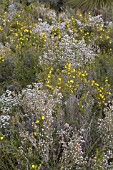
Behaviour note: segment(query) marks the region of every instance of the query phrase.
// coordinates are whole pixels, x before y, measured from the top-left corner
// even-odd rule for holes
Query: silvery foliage
[[[75,66],[77,65],[81,65],[81,63],[85,63],[89,61],[92,61],[97,55],[95,51],[92,47],[92,42],[88,45],[87,46],[83,38],[79,41],[77,41],[73,34],[73,32],[69,27],[68,30],[69,34],[67,34],[66,24],[68,20],[68,19],[65,13],[65,16],[64,13],[59,14],[59,19],[56,15],[55,11],[51,9],[45,8],[44,5],[40,5],[42,6],[38,6],[37,9],[41,13],[43,17],[47,17],[47,18],[51,19],[52,23],[51,25],[48,21],[43,21],[43,19],[42,18],[38,18],[38,22],[36,25],[35,29],[33,29],[33,32],[37,34],[37,33],[40,34],[44,33],[48,36],[46,37],[51,37],[52,31],[53,31],[52,28],[55,27],[60,28],[61,34],[61,40],[59,43],[59,48],[56,47],[58,46],[54,46],[55,42],[52,40],[50,41],[53,41],[51,45],[53,46],[53,49],[46,50],[46,51],[43,56],[40,56],[40,63],[56,62],[56,59],[58,59],[58,63],[59,63],[62,65],[64,65],[67,60],[70,59],[71,63]],[[87,23],[88,26],[95,26],[96,24],[100,24],[103,28],[104,23],[102,19],[101,15],[94,17],[90,15],[89,16],[89,20]],[[17,2],[10,4],[8,8],[9,13],[8,15],[12,18],[17,11],[19,7]],[[84,27],[84,23],[83,23],[79,20],[77,20],[77,22],[80,27]],[[59,23],[58,21],[62,20],[64,21]],[[48,46],[48,42],[47,41],[46,46]]]
[[[109,109],[105,110],[106,115],[105,119],[99,119],[99,126],[98,128],[100,132],[100,137],[102,140],[102,148],[103,152],[98,154],[96,154],[89,159],[86,159],[83,146],[87,142],[83,135],[87,136],[88,130],[86,132],[84,125],[81,127],[80,131],[76,129],[77,128],[72,126],[65,122],[64,116],[65,118],[64,112],[62,109],[62,101],[63,97],[57,88],[50,94],[49,90],[45,89],[42,83],[34,83],[31,85],[27,86],[27,88],[23,89],[21,93],[17,96],[12,92],[8,91],[0,97],[1,109],[3,113],[0,117],[1,121],[0,122],[0,128],[4,128],[10,125],[12,117],[7,114],[11,111],[13,106],[16,106],[17,110],[15,113],[17,115],[23,116],[23,122],[20,129],[18,129],[21,138],[21,151],[24,152],[24,146],[28,139],[30,143],[38,152],[41,156],[44,162],[50,167],[49,162],[51,157],[57,165],[57,170],[63,166],[66,170],[70,170],[76,167],[77,170],[81,170],[86,167],[90,167],[93,170],[98,169],[103,167],[106,170],[107,170],[108,166],[108,159],[113,158],[113,145],[112,141],[113,137],[113,113],[112,115],[113,108],[112,104]],[[36,121],[41,119],[41,115],[45,117],[41,128],[39,124],[36,124]],[[19,112],[18,105],[23,107],[25,113]],[[34,137],[33,132],[35,130],[38,136],[38,140]],[[30,126],[27,130],[26,125]],[[30,132],[29,129],[31,130],[32,127],[33,131]],[[10,108],[5,110],[4,108]],[[32,153],[29,151],[29,155]],[[45,164],[44,166],[43,170],[45,168]],[[98,159],[101,158],[101,161]],[[25,120],[24,118],[28,118]]]
[[[100,169],[108,170],[109,167],[108,162],[109,156],[105,153],[101,151],[99,154],[98,150],[94,157],[90,158],[88,164],[89,162],[89,168],[90,166],[91,170],[102,170]],[[111,170],[110,168],[109,170]]]
[[[98,150],[98,145],[97,148],[97,152],[90,157],[91,158],[86,158],[87,162],[87,165],[84,167],[89,167],[93,170],[98,169],[98,170],[103,169],[108,170],[108,168],[113,167],[113,163],[111,161],[110,163],[111,165],[108,164],[109,160],[113,158],[113,102],[109,104],[108,102],[107,105],[106,103],[107,109],[104,110],[105,116],[104,120],[99,118],[98,121],[94,121],[94,119],[92,113],[92,104],[94,103],[91,103],[91,108],[88,107],[87,114],[88,112],[88,114],[80,117],[80,120],[78,119],[81,114],[78,110],[77,107],[77,101],[73,101],[74,99],[74,97],[71,98],[70,97],[66,103],[67,107],[66,108],[67,112],[65,112],[69,115],[68,119],[75,121],[74,122],[78,121],[80,125],[80,128],[79,133],[83,138],[82,149],[87,153],[89,152],[92,147],[96,148],[96,143],[97,145],[99,140],[99,145],[101,149]],[[94,139],[92,139],[92,125],[94,129],[95,127],[96,133],[96,138]],[[90,115],[90,111],[91,109],[91,113]],[[89,101],[92,102],[92,100]],[[94,138],[94,133],[93,136]],[[109,105],[109,108],[108,106]],[[95,115],[94,116],[95,118]]]
[[[8,52],[6,53],[10,53],[10,44],[7,42],[4,46],[3,43],[0,42],[0,55],[4,55],[4,53]]]
[[[0,55],[2,55],[4,51],[4,46],[0,41]]]
[[[22,103],[26,103],[29,109],[34,113],[35,113],[35,120],[38,119],[38,121],[43,114],[45,116],[45,120],[43,121],[43,125],[41,131],[40,130],[40,126],[37,126],[34,121],[32,124],[38,135],[38,147],[36,141],[32,136],[31,142],[36,149],[38,149],[39,152],[43,158],[43,161],[47,163],[47,165],[49,161],[51,156],[53,155],[54,162],[55,161],[57,161],[57,166],[61,168],[63,166],[65,169],[70,170],[75,166],[79,169],[81,169],[80,167],[85,165],[86,162],[84,158],[84,154],[82,150],[82,143],[84,142],[82,138],[77,131],[76,128],[74,129],[68,124],[64,122],[64,113],[62,109],[62,100],[63,96],[62,95],[59,91],[58,89],[55,89],[51,95],[47,90],[43,90],[41,89],[43,85],[38,83],[37,85],[37,83],[32,86],[34,87],[30,86],[22,91],[23,99]],[[57,138],[56,137],[54,138],[53,134],[56,134]],[[57,145],[56,146],[55,141],[57,141]],[[56,114],[56,116],[53,115]]]
[[[32,31],[35,33],[40,33],[38,34],[46,33],[47,36],[51,36],[50,35],[52,31],[52,26],[51,26],[46,22],[48,21],[42,22],[42,19],[40,18],[38,19],[39,23],[37,24],[36,25],[35,29]]]
[[[74,167],[76,167],[76,169],[80,170],[80,169],[82,170],[86,163],[87,163],[84,157],[84,153],[82,149],[82,145],[84,142],[83,138],[80,135],[76,129],[77,128],[73,128],[67,123],[65,123],[63,129],[61,129],[60,133],[61,137],[61,141],[60,142],[62,145],[63,150],[62,155],[60,159],[62,165],[66,170],[70,170]]]
[[[95,16],[89,15],[88,22],[84,24],[83,22],[78,19],[76,19],[78,25],[83,28],[85,26],[93,27],[97,24],[98,24],[103,27],[104,26],[104,22],[102,16],[103,15],[99,15]]]
[[[104,26],[104,22],[102,16],[102,15],[93,16],[89,15],[89,21],[88,26],[94,27],[97,23],[98,24],[103,27]]]
[[[8,19],[12,20],[17,13],[19,9],[20,11],[20,4],[18,2],[14,2],[12,3],[8,6],[8,12],[7,19]]]
[[[108,23],[108,26],[111,28],[113,28],[113,22],[112,21]]]
[[[7,128],[5,127],[9,124],[10,116],[8,115],[1,115],[0,118],[0,128]]]
[[[62,95],[60,92],[59,94],[57,89],[54,90],[53,95],[52,97],[52,95],[48,94],[48,91],[46,90],[42,90],[43,84],[41,83],[33,83],[33,88],[32,85],[27,86],[27,88],[22,90],[23,100],[27,103],[28,107],[32,110],[34,110],[38,113],[39,112],[42,116],[43,114],[46,115],[49,111],[51,114],[53,109],[54,111],[55,104],[58,103],[60,104],[61,103]],[[47,113],[47,108],[52,108],[48,110],[48,111]],[[53,96],[54,96],[56,96],[54,101],[54,99]],[[49,98],[50,100],[47,99]]]
[[[42,20],[44,19],[39,18],[39,20],[37,24],[36,23],[36,27],[33,31],[37,34],[37,33],[41,34],[44,33],[48,36],[46,37],[51,37],[53,29],[51,28],[59,28],[61,33],[61,39],[59,42],[56,37],[53,41],[51,38],[51,44],[49,44],[47,40],[45,47],[47,47],[48,48],[48,44],[49,46],[51,48],[47,49],[46,50],[43,55],[44,56],[40,56],[40,63],[52,63],[56,62],[56,60],[62,65],[64,65],[67,60],[69,59],[71,62],[73,66],[80,65],[83,63],[85,63],[93,61],[97,55],[97,53],[100,51],[95,52],[95,48],[93,46],[92,48],[94,42],[91,41],[89,45],[88,46],[83,38],[80,40],[76,40],[76,37],[77,33],[73,33],[73,32],[70,27],[67,30],[66,25],[68,20],[65,16],[65,20],[59,23],[54,11],[52,9],[50,14],[47,12],[48,10],[46,11],[45,15],[47,15],[46,13],[48,13],[47,17],[51,17],[53,22],[51,25],[49,22],[45,21]],[[103,28],[104,24],[104,23],[101,16],[100,15],[95,17],[89,15],[89,19],[86,26],[93,27],[97,24],[101,25]],[[78,24],[79,27],[83,28],[85,25],[80,20],[76,20]],[[60,18],[60,15],[62,16],[64,14],[62,13],[59,15],[59,22],[62,17]],[[58,41],[58,44],[56,45],[55,41]],[[52,16],[52,14],[54,14],[53,17],[53,19]],[[68,30],[68,34],[67,32]]]
[[[31,114],[34,119],[32,123],[32,125],[36,130],[37,134],[41,137],[40,138],[38,145],[41,147],[39,148],[43,148],[42,152],[42,156],[44,154],[46,162],[48,159],[49,150],[48,152],[49,145],[53,142],[52,136],[54,129],[53,125],[55,126],[56,119],[55,121],[53,115],[56,109],[57,111],[58,107],[61,111],[61,118],[62,116],[62,111],[60,108],[60,107],[62,103],[62,97],[63,97],[61,93],[56,89],[53,92],[53,94],[48,94],[50,93],[46,90],[42,90],[42,86],[44,86],[40,83],[34,83],[32,89],[32,86],[28,86],[27,88],[22,91],[22,102],[23,106],[27,106],[27,108]],[[42,133],[40,133],[40,129],[38,125],[38,128],[35,123],[36,120],[40,120],[41,116],[44,116],[45,118],[45,119],[43,123]],[[43,136],[45,136],[45,137],[43,140]],[[32,119],[29,120],[32,121]],[[46,155],[45,153],[46,151]]]
[[[12,92],[8,90],[3,94],[2,95],[1,97],[0,95],[0,104],[1,108],[0,106],[0,111],[5,114],[7,114],[13,110],[11,109],[19,104],[19,101],[17,95],[16,95]]]
[[[38,19],[42,17],[43,19],[44,17],[47,18],[51,19],[52,23],[52,24],[56,23],[57,16],[55,11],[49,8],[45,8],[44,5],[43,5],[36,7],[37,12],[38,10],[37,19]],[[40,17],[39,18],[39,16],[40,16]]]
[[[0,41],[0,49],[2,49],[4,47],[2,43]]]
[[[6,124],[7,125],[9,124],[10,116],[9,114],[11,114],[9,113],[13,111],[11,110],[19,104],[19,102],[18,97],[12,92],[8,90],[5,92],[5,93],[0,96],[0,111],[2,114],[0,117],[0,128],[6,128]]]
[[[88,61],[92,61],[96,56],[96,55],[93,50],[93,49],[90,45],[86,45],[85,41],[83,40],[85,39],[83,39],[79,41],[76,40],[73,36],[65,35],[62,39],[59,45],[59,49],[60,47],[63,53],[62,58],[63,60],[63,57],[65,62],[64,63],[69,59],[72,64],[72,66],[81,65],[79,64],[86,63]]]
[[[84,39],[83,39],[77,43],[75,49],[76,47],[76,57],[77,55],[76,61],[76,65],[78,60],[80,63],[81,64],[77,63],[80,65],[83,63],[86,64],[87,62],[91,62],[96,58],[97,54],[96,54],[94,49],[91,44],[87,45],[86,44]]]
[[[54,27],[59,27],[61,29],[62,33],[66,30],[65,29],[66,21],[68,21],[68,19],[65,13],[63,13],[59,14],[59,20],[64,20],[60,23],[58,23],[57,16],[54,10],[44,8],[42,5],[40,8],[38,6],[38,10],[42,10],[39,12],[43,13],[43,17],[46,17],[52,20],[52,24],[48,23],[50,22],[44,21],[43,20],[43,19],[38,17],[38,22],[35,26],[35,29],[33,29],[33,32],[37,34],[38,32],[38,34],[45,33],[49,38],[51,35],[53,26]]]
[[[79,66],[88,62],[88,61],[92,62],[97,55],[94,51],[94,50],[91,45],[86,45],[86,44],[84,40],[85,39],[78,41],[72,36],[67,34],[65,34],[61,39],[57,45],[54,44],[54,40],[52,43],[53,47],[52,45],[46,52],[44,52],[43,56],[41,56],[39,57],[40,61],[40,64],[48,63],[46,64],[58,62],[59,65],[64,66],[67,62],[69,59],[73,67],[78,66]]]
[[[25,123],[21,123],[21,127],[17,130],[20,135],[22,147],[21,145],[21,152],[24,152],[24,148],[27,141],[28,140],[31,144],[38,152],[41,156],[42,157],[42,161],[47,163],[48,167],[50,167],[49,162],[52,156],[55,163],[56,162],[55,166],[57,166],[57,168],[61,168],[63,166],[65,169],[70,170],[75,166],[82,170],[80,167],[83,167],[86,162],[84,159],[84,154],[82,150],[82,143],[84,142],[82,138],[77,131],[76,128],[73,128],[68,124],[64,122],[64,112],[62,109],[62,101],[63,97],[61,93],[60,93],[58,89],[55,89],[50,95],[50,93],[47,89],[45,90],[42,83],[34,83],[31,85],[27,86],[27,88],[23,89],[21,93],[18,97],[19,105],[24,107],[23,108],[25,113],[20,112],[17,105],[17,111],[15,111],[15,114],[21,116],[22,119],[22,113],[23,115],[23,122]],[[4,107],[5,105],[11,109],[10,106],[11,104],[12,106],[16,104],[15,100],[9,97],[11,94],[11,92],[7,91],[8,95],[8,100],[10,104],[4,103]],[[3,124],[5,121],[5,123],[12,119],[12,117],[7,116],[7,118],[3,115],[1,116]],[[41,121],[41,116],[44,116],[45,118],[42,125],[36,124],[36,121],[39,120]],[[35,130],[38,136],[38,140],[34,137],[33,132]],[[30,128],[26,129],[26,123],[28,127],[30,125]],[[32,133],[28,130],[30,129],[30,131],[32,127],[33,129]],[[29,152],[29,156],[31,154],[30,150]],[[31,124],[29,124],[30,120]],[[3,94],[2,99],[4,96]],[[26,116],[26,121],[25,119]],[[12,124],[11,127],[13,126]],[[45,164],[44,167],[45,169]]]
[[[112,158],[113,158],[113,101],[108,101],[110,102],[106,103],[106,108],[104,109],[105,117],[104,119],[99,119],[98,122],[99,126],[98,128],[101,134],[101,138],[103,146],[104,151],[106,155],[107,155],[109,159]],[[109,168],[111,166],[113,169],[113,163],[112,161],[110,166],[109,164]]]
[[[105,118],[103,119],[99,119],[99,131],[101,131],[102,136],[103,144],[106,144],[109,149],[113,150],[113,101],[111,101],[110,105],[108,102],[109,106],[110,107],[106,107],[104,111],[105,115]]]
[[[75,44],[76,40],[72,38],[67,34],[62,38],[61,42],[58,43],[60,44],[55,45],[53,40],[53,43],[52,41],[53,46],[49,47],[51,48],[47,50],[49,51],[44,52],[43,56],[40,56],[40,64],[43,64],[44,62],[48,64],[51,63],[55,64],[54,63],[56,62],[60,65],[64,65],[68,60],[69,58],[73,64],[74,63],[76,62],[72,62],[75,60]]]

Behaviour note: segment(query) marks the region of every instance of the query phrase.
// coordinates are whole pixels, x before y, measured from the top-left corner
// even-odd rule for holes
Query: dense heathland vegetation
[[[91,11],[81,9],[81,4],[78,5],[79,10],[66,5],[63,1],[25,0],[21,1],[17,0],[4,0],[0,2],[0,170],[90,170],[109,170],[113,169],[113,16],[113,12],[111,7],[103,6],[106,11],[94,6]]]

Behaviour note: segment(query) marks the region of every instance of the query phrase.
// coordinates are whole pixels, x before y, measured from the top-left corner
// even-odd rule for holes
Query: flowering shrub
[[[80,110],[79,99],[77,104],[75,98],[74,100],[74,96],[70,96],[70,98],[63,100],[64,96],[60,92],[58,89],[54,89],[50,94],[50,91],[46,89],[42,83],[35,83],[22,90],[21,94],[17,95],[9,91],[5,94],[1,96],[1,128],[2,132],[1,137],[1,141],[2,143],[1,148],[2,158],[1,156],[2,164],[1,168],[7,169],[7,168],[11,167],[11,169],[17,168],[24,169],[27,167],[30,169],[45,169],[45,166],[48,170],[52,167],[60,169],[81,169],[90,167],[94,168],[100,167],[101,164],[104,168],[109,166],[107,161],[113,156],[107,152],[112,151],[112,145],[108,144],[105,134],[108,135],[108,141],[110,137],[108,133],[102,133],[104,126],[106,129],[107,125],[105,123],[111,124],[111,130],[112,131],[112,122],[107,122],[112,120],[109,113],[105,109],[104,113],[107,115],[105,119],[99,118],[98,120],[95,116],[92,109],[92,116],[90,112],[91,110],[86,106],[88,111],[87,115],[82,115],[87,113]],[[95,147],[104,148],[103,152],[96,150],[95,154]],[[8,161],[6,167],[6,162],[9,155],[13,162]],[[94,128],[99,132],[95,134],[94,130],[91,129]],[[90,102],[90,107],[93,107],[93,103]],[[9,146],[4,151],[4,146]],[[12,153],[9,152],[12,147]],[[77,121],[80,122],[78,127]],[[102,143],[100,147],[100,139]],[[107,147],[105,151],[104,146]],[[6,98],[3,97],[7,94]],[[7,116],[3,115],[7,113]],[[70,114],[69,118],[67,114]],[[104,163],[102,161],[105,161],[105,166]],[[75,114],[76,116],[77,120],[75,118]],[[96,123],[96,119],[98,122]],[[88,158],[90,155],[90,159]],[[111,131],[110,133],[112,135]],[[112,142],[112,136],[111,137]]]
[[[113,46],[112,27],[109,23],[105,24],[101,16],[92,17],[90,14],[85,17],[78,13],[75,18],[74,16],[69,19],[65,13],[62,13],[57,16],[54,10],[47,8],[35,2],[31,3],[31,5],[27,7],[23,6],[17,2],[11,4],[9,3],[8,11],[4,11],[1,15],[0,37],[2,44],[2,51],[0,58],[1,65],[3,65],[1,68],[2,76],[1,81],[4,82],[4,75],[6,71],[11,73],[7,77],[11,84],[21,82],[21,85],[24,86],[30,83],[35,80],[35,74],[42,71],[43,67],[53,64],[61,67],[65,65],[69,58],[74,67],[80,66],[90,61],[91,62],[95,59],[100,51],[107,52],[111,54]],[[12,64],[10,68],[8,68],[8,64]],[[4,69],[5,66],[8,69]],[[5,83],[7,88],[7,81],[6,83]],[[30,9],[31,15],[29,12]],[[14,13],[12,16],[12,12]]]
[[[51,9],[48,5],[41,4],[35,0],[31,1],[27,0],[23,1],[18,1],[6,0],[0,4],[0,92],[0,156],[1,154],[0,167],[1,170],[33,170],[49,170],[53,169],[64,170],[96,170],[111,169],[113,160],[113,144],[112,140],[113,136],[112,98],[113,80],[112,82],[113,52],[113,25],[112,21],[105,22],[100,14],[94,17],[90,13],[83,16],[79,11],[73,16],[69,17],[65,11],[58,14],[55,10]]]

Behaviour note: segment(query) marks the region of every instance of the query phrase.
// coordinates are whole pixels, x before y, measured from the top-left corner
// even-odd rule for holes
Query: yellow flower
[[[100,98],[104,99],[104,95],[103,94],[99,94]]]
[[[60,78],[57,79],[61,82],[62,79]]]
[[[32,30],[30,30],[30,34],[32,34]]]
[[[112,94],[110,93],[112,92],[107,92],[108,95]]]
[[[40,35],[44,38],[47,38],[45,33],[43,33]]]
[[[15,36],[18,36],[18,33],[15,33]]]
[[[86,75],[82,73],[81,75],[84,77]]]
[[[31,168],[34,169],[37,167],[36,165],[32,164]]]
[[[72,69],[72,73],[76,72],[75,71],[75,69]]]
[[[70,26],[69,24],[66,25],[68,29]]]
[[[99,86],[99,84],[97,83],[95,83],[95,86]]]
[[[3,140],[5,138],[2,136],[0,136],[0,140]]]
[[[58,36],[59,40],[61,37],[60,33]]]
[[[25,29],[24,32],[29,32],[29,30],[27,29]]]
[[[48,78],[51,78],[51,76],[52,75],[48,74]]]
[[[54,89],[51,85],[47,84],[46,83],[46,87],[50,88],[51,90],[55,90]]]
[[[111,37],[107,36],[106,35],[106,39],[109,39]]]
[[[4,30],[3,29],[0,25],[0,30]]]
[[[91,83],[92,87],[95,83],[94,79],[93,81],[92,79],[92,85]]]
[[[99,88],[99,92],[102,92],[101,88],[100,90]]]
[[[106,76],[105,82],[108,82],[108,78]]]
[[[35,167],[34,163],[31,167],[34,169]]]
[[[44,114],[43,116],[42,114],[41,119],[44,120],[45,118]]]
[[[36,132],[32,133],[35,135],[33,136],[37,136],[37,133]]]
[[[72,16],[71,20],[72,18],[72,22],[74,20],[74,16]]]
[[[38,120],[36,120],[36,124],[37,124],[41,121]]]
[[[68,82],[73,83],[74,83],[74,80],[71,80]]]
[[[101,102],[98,102],[98,105],[101,106]]]
[[[80,12],[79,16],[82,17],[82,14]]]

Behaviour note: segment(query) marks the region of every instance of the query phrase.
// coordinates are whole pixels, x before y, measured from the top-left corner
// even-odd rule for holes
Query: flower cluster
[[[0,118],[0,128],[6,128],[6,126],[10,123],[8,121],[10,120],[10,116],[8,115],[1,115]]]
[[[63,149],[62,156],[60,159],[61,163],[63,168],[71,170],[74,167],[76,167],[76,169],[81,169],[85,166],[86,162],[84,158],[84,154],[82,150],[82,143],[84,142],[82,138],[82,136],[79,136],[77,131],[76,129],[72,130],[74,129],[66,123],[60,133],[61,137],[62,149]]]
[[[0,97],[0,107],[1,105],[0,111],[5,114],[7,114],[13,110],[11,109],[19,104],[19,102],[18,97],[13,93],[11,91],[7,90],[6,93],[5,93],[1,96]]]

